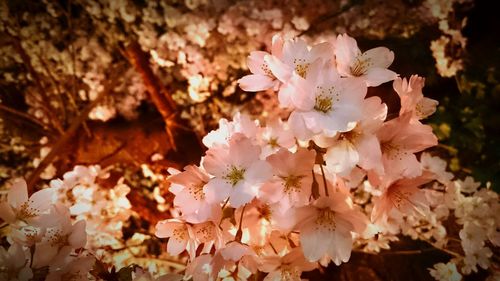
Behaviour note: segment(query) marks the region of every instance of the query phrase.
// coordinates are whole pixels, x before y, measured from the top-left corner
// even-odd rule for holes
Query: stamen
[[[233,186],[234,186],[240,181],[244,179],[244,177],[245,169],[238,169],[237,167],[233,166],[232,165],[229,171],[226,176],[222,177],[225,179]]]

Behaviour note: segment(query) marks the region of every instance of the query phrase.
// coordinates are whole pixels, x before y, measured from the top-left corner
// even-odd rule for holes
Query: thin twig
[[[34,186],[39,179],[40,174],[44,171],[47,166],[52,163],[54,159],[55,159],[83,122],[87,119],[90,112],[103,98],[107,93],[113,89],[116,79],[112,79],[111,82],[106,85],[104,90],[100,93],[98,97],[83,109],[79,116],[74,120],[72,124],[62,135],[57,142],[52,148],[50,152],[46,155],[37,167],[31,174],[28,179],[27,183],[29,192]]]
[[[48,125],[44,124],[32,116],[28,114],[14,109],[4,105],[0,103],[0,110],[1,110],[16,116],[28,121],[44,129],[48,128],[47,127],[47,126]]]
[[[317,28],[317,26],[326,21],[336,17],[348,11],[355,6],[363,3],[365,1],[363,0],[351,0],[350,2],[340,8],[340,10],[333,13],[323,15],[312,21],[309,28],[303,31],[297,35],[297,37],[301,36],[307,33],[309,33],[313,31]]]
[[[320,166],[320,168],[322,175],[324,186],[325,192],[325,194],[328,198],[329,194],[327,184],[326,178],[323,166],[323,164],[319,164]]]

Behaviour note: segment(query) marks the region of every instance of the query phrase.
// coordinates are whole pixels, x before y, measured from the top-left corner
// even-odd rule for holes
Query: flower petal
[[[397,76],[398,75],[394,72],[385,68],[375,67],[371,67],[373,68],[368,69],[366,75],[365,74],[366,82],[367,86],[371,87],[375,87],[380,85],[380,84],[394,80]]]
[[[390,66],[394,60],[394,54],[392,51],[385,47],[377,47],[371,49],[364,52],[363,56],[370,59],[370,61],[373,65],[373,67],[386,68]]]
[[[207,201],[211,203],[220,203],[224,201],[230,194],[233,188],[231,184],[226,181],[222,179],[216,178],[209,180],[209,182],[204,186],[203,190],[206,196]]]
[[[178,255],[183,252],[186,248],[187,244],[187,240],[182,240],[172,237],[171,237],[168,242],[167,247],[167,251],[170,255],[174,256]]]
[[[274,87],[275,83],[274,79],[267,75],[257,74],[253,74],[251,75],[247,75],[238,80],[238,83],[241,89],[248,92],[254,92],[266,90]]]
[[[12,207],[17,208],[28,200],[28,194],[26,181],[23,179],[17,179],[13,184],[10,189],[8,193],[8,197],[7,198],[8,202]]]
[[[0,218],[4,220],[5,222],[10,223],[14,223],[16,220],[16,215],[13,210],[9,203],[5,202],[0,202]]]

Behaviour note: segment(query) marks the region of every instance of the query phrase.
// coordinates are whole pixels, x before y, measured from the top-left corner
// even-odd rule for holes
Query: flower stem
[[[325,194],[328,198],[329,195],[329,192],[328,191],[326,178],[325,173],[323,167],[323,165],[322,164],[318,164],[320,165],[320,169],[322,174],[323,182],[324,184]]]

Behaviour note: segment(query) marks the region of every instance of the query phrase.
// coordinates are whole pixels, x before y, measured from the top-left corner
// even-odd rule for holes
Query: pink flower
[[[232,122],[225,119],[219,119],[219,128],[210,132],[204,137],[202,141],[205,146],[209,148],[216,146],[227,145],[230,138],[236,133],[240,133],[251,139],[255,138],[258,128],[257,122],[252,120],[251,120],[249,116],[245,114],[240,114],[239,112],[234,115]]]
[[[423,86],[424,88],[425,79],[416,75],[412,75],[409,80],[399,78],[399,77],[394,80],[393,85],[394,89],[398,94],[401,100],[400,116],[407,112],[411,112],[413,118],[418,120],[423,119],[431,115],[435,112],[438,102],[432,99],[424,97],[422,90]]]
[[[211,280],[210,277],[212,274],[212,268],[211,264],[212,260],[212,256],[208,254],[202,254],[204,255],[197,256],[186,268],[186,276],[191,276],[193,279],[193,281],[206,281],[213,280],[213,277]]]
[[[383,173],[382,154],[379,141],[374,133],[382,126],[387,114],[387,106],[381,102],[380,98],[376,97],[372,97],[365,100],[363,106],[363,117],[352,130],[338,134],[333,140],[323,140],[317,144],[328,149],[324,157],[328,168],[333,172],[345,176],[350,174],[353,168],[357,165],[366,170],[376,170],[380,173]]]
[[[251,75],[247,75],[238,80],[238,83],[243,91],[255,92],[269,89],[278,90],[280,83],[271,71],[268,64],[269,57],[272,55],[267,52],[261,51],[252,51],[247,60],[247,65],[252,73]],[[271,54],[279,58],[280,58],[282,54],[283,40],[281,36],[277,34],[278,35],[273,36]]]
[[[170,238],[167,245],[167,251],[170,255],[175,256],[180,254],[186,249],[192,259],[195,255],[196,245],[193,232],[191,226],[183,221],[178,219],[168,219],[157,223],[155,235],[160,238]]]
[[[174,205],[182,211],[183,215],[188,221],[196,223],[206,221],[212,219],[216,219],[220,212],[220,206],[207,202],[205,194],[203,190],[210,178],[203,169],[197,166],[189,165],[184,168],[184,171],[173,175],[168,178],[168,181],[171,182],[170,191],[176,195],[174,199]]]
[[[247,245],[234,241],[226,244],[225,247],[216,252],[211,262],[212,271],[211,273],[213,278],[219,277],[224,280],[242,280],[247,280],[251,275],[253,273],[257,271],[256,253]]]
[[[91,256],[83,256],[85,257],[80,257],[72,260],[66,264],[63,267],[49,273],[46,278],[46,281],[58,281],[62,280],[83,281],[88,280],[88,273],[92,270],[95,263],[95,258]]]
[[[202,165],[208,173],[214,176],[203,189],[208,201],[214,203],[220,203],[229,197],[229,202],[233,207],[237,208],[251,201],[257,194],[260,187],[267,179],[271,177],[272,169],[268,163],[259,159],[260,152],[260,147],[253,145],[250,139],[241,134],[234,134],[229,141],[229,147],[214,147],[208,150],[202,161]]]
[[[44,189],[32,194],[28,200],[28,195],[26,182],[22,179],[19,179],[14,182],[7,195],[7,202],[0,202],[0,218],[8,223],[13,224],[21,222],[38,226],[51,226],[53,223],[52,217],[47,214],[46,213],[53,202],[55,202],[55,191],[52,189]]]
[[[374,207],[371,216],[371,220],[375,222],[385,221],[389,215],[391,211],[395,210],[401,214],[412,215],[416,213],[420,214],[424,214],[428,207],[424,192],[419,187],[433,180],[434,180],[434,174],[425,171],[421,176],[415,178],[407,179],[407,178],[394,181],[388,181],[381,185],[381,189],[383,192],[381,196],[374,200]]]
[[[283,48],[283,54],[282,58],[274,56],[268,57],[268,65],[274,75],[283,83],[285,83],[281,88],[278,94],[278,97],[281,107],[292,107],[293,89],[288,83],[291,78],[298,80],[309,77],[310,68],[312,64],[320,60],[326,61],[330,64],[332,64],[333,52],[333,46],[327,42],[317,44],[309,48],[304,40],[300,38],[294,38],[296,39],[285,41]]]
[[[258,142],[262,148],[261,158],[262,156],[264,158],[276,152],[282,148],[291,149],[296,146],[295,139],[292,133],[287,126],[288,124],[281,121],[282,120],[278,118],[272,120],[267,123],[265,127],[258,129],[260,129],[257,135]]]
[[[52,267],[57,267],[63,265],[65,260],[73,250],[82,248],[86,245],[87,239],[87,234],[85,230],[85,220],[80,220],[73,224],[71,223],[71,219],[69,209],[62,205],[56,204],[53,209],[54,215],[58,217],[58,223],[56,227],[49,228],[46,233],[41,242],[36,243],[33,261],[33,267],[37,268],[49,265]]]
[[[318,199],[310,206],[299,209],[298,213],[298,217],[303,218],[300,222],[298,226],[300,233],[300,240],[304,255],[309,262],[317,261],[326,255],[337,265],[349,260],[352,248],[353,241],[351,232],[362,233],[366,228],[368,221],[364,214],[354,208],[349,197],[341,193],[335,193],[328,197],[322,197]]]
[[[422,168],[421,164],[417,159],[414,153],[419,152],[427,148],[437,145],[437,139],[430,126],[424,125],[417,121],[412,123],[410,112],[384,123],[383,127],[376,133],[381,144],[383,162],[386,174],[390,174],[397,178],[399,174],[404,177],[415,177],[422,174]]]
[[[310,74],[306,79],[291,79],[290,82],[294,91],[292,102],[295,108],[289,118],[289,124],[296,137],[302,140],[307,139],[314,135],[323,133],[327,136],[333,137],[337,132],[343,132],[351,130],[354,126],[356,122],[360,120],[362,116],[363,101],[367,91],[366,85],[362,81],[351,78],[340,78],[332,66],[321,61],[311,65]]]
[[[283,211],[293,206],[303,206],[309,203],[309,198],[311,193],[312,177],[312,169],[315,162],[316,153],[312,151],[303,148],[299,148],[295,154],[287,150],[282,150],[268,157],[267,161],[272,165],[274,177],[263,185],[259,197],[265,202],[278,203]]]
[[[33,273],[30,267],[30,254],[28,250],[24,250],[22,246],[18,244],[14,243],[6,250],[0,245],[0,280],[29,280],[33,277]]]
[[[366,85],[372,87],[393,80],[397,77],[396,73],[387,69],[392,63],[394,59],[394,53],[385,47],[379,47],[371,49],[363,53],[361,51],[358,47],[355,39],[345,34],[341,35],[338,35],[335,45],[335,53],[338,72],[343,76],[354,77],[358,77],[365,81]]]
[[[314,270],[318,267],[318,264],[307,261],[304,256],[300,247],[296,247],[298,248],[293,248],[290,252],[282,257],[276,256],[263,257],[262,262],[259,268],[261,271],[270,273],[263,279],[266,281],[279,281],[283,280],[292,281],[299,281],[303,280],[300,277],[302,272]]]
[[[204,244],[203,251],[202,249],[201,253],[209,253],[213,246],[215,246],[215,249],[220,249],[224,245],[224,241],[221,230],[218,225],[211,221],[198,224],[194,224],[192,227],[193,234],[198,244]]]
[[[273,56],[269,57],[268,65],[272,72],[281,82],[286,83],[291,77],[293,73],[303,78],[306,78],[308,74],[309,66],[318,59],[328,60],[333,58],[333,46],[327,42],[317,44],[309,48],[305,40],[301,38],[294,38],[283,43],[282,57]]]

